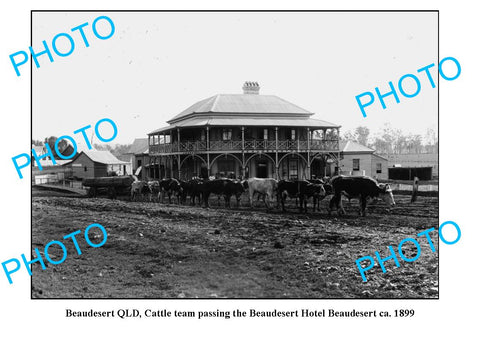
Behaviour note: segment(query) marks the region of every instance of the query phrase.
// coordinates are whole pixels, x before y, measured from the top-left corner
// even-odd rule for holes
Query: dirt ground
[[[33,265],[32,298],[438,298],[438,232],[431,233],[437,252],[432,253],[425,237],[417,237],[416,234],[432,227],[438,228],[438,197],[421,197],[411,205],[409,196],[395,195],[397,205],[389,212],[383,202],[370,203],[367,209],[367,217],[358,217],[358,204],[355,200],[343,202],[348,215],[340,218],[334,213],[329,218],[326,211],[327,199],[321,202],[321,212],[298,214],[291,203],[287,214],[277,210],[267,213],[259,201],[252,210],[244,201],[240,208],[215,207],[216,199],[212,199],[210,209],[145,202],[132,202],[102,198],[84,198],[34,189],[32,201],[32,243],[44,256],[44,246],[52,240],[62,240],[63,236],[80,229],[82,233],[76,236],[82,253],[78,255],[71,240],[63,241],[68,250],[67,260],[58,266],[47,263],[46,271],[37,263]],[[407,263],[398,256],[400,267],[396,267],[393,260],[385,262],[387,273],[383,273],[378,264],[366,274],[368,281],[364,283],[354,260],[367,255],[374,257],[377,250],[384,258],[388,256],[388,246],[392,245],[396,251],[400,241],[407,237],[416,238],[422,247],[421,256],[415,262]],[[82,232],[92,223],[101,223],[106,229],[109,236],[104,246],[97,248],[88,247]],[[407,243],[403,248],[405,256],[413,258],[417,248]],[[52,245],[48,254],[57,261],[62,255],[60,248]],[[89,235],[93,242],[100,242],[102,238],[99,229],[92,229]]]

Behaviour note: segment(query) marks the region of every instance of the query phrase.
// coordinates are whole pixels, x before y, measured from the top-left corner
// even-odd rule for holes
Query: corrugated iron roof
[[[108,151],[98,151],[89,150],[87,151],[81,151],[85,154],[93,161],[98,163],[107,164],[124,164],[128,163],[126,162],[121,161]]]
[[[287,126],[298,127],[323,128],[333,128],[341,126],[321,120],[310,118],[277,118],[273,119],[256,117],[248,118],[218,117],[193,117],[169,126],[152,131],[149,135],[167,131],[181,127],[191,127],[214,126],[274,126],[283,127]]]
[[[125,162],[130,163],[131,157],[131,155],[129,154],[124,154],[117,156],[118,159]]]
[[[351,140],[341,140],[339,144],[341,152],[364,152],[373,153],[375,150]]]
[[[134,154],[147,153],[148,153],[148,138],[136,138],[133,142],[129,149],[128,153]]]
[[[387,161],[389,160],[385,157],[375,153],[374,152],[373,156],[380,158],[386,161]]]
[[[189,116],[193,114],[212,113],[233,113],[237,114],[242,113],[261,113],[291,114],[312,115],[313,113],[274,95],[239,94],[219,94],[200,101],[194,104],[171,119],[166,122],[170,123]]]
[[[94,162],[104,164],[110,165],[123,164],[130,164],[127,162],[125,162],[118,159],[112,154],[108,151],[90,150],[85,150],[76,154],[74,158],[68,163],[64,165],[74,162],[81,154],[84,154]]]

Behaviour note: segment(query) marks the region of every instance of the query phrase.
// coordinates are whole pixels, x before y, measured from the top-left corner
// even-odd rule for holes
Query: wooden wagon
[[[95,197],[99,194],[103,193],[107,193],[110,198],[116,198],[117,195],[130,194],[131,185],[135,180],[133,176],[114,176],[112,177],[107,177],[85,178],[82,182],[83,187],[88,187],[87,193],[88,197]]]

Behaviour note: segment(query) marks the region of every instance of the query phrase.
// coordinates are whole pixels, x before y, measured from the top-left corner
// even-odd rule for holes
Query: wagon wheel
[[[90,197],[96,197],[96,188],[92,187],[90,187],[87,192],[87,196]]]

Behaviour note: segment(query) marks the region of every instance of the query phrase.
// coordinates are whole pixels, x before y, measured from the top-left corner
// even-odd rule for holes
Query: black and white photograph
[[[32,146],[39,158],[32,157],[32,257],[35,247],[48,263],[32,265],[31,299],[400,299],[439,299],[438,234],[420,233],[439,225],[438,42],[438,11],[307,12],[243,11],[104,12],[34,11],[32,15],[32,49],[42,51],[41,41],[46,39],[49,52],[36,56],[40,67],[32,66]],[[93,224],[87,233],[74,233]]]
[[[0,4],[1,60],[0,64],[1,112],[2,226],[0,230],[0,287],[2,338],[39,338],[82,340],[86,338],[143,339],[334,339],[475,338],[478,313],[476,254],[480,234],[475,195],[477,168],[476,114],[480,51],[476,34],[480,27],[475,6],[472,2],[349,0],[338,2],[303,0],[294,2],[191,0],[176,2],[141,0],[134,2],[28,0]]]

